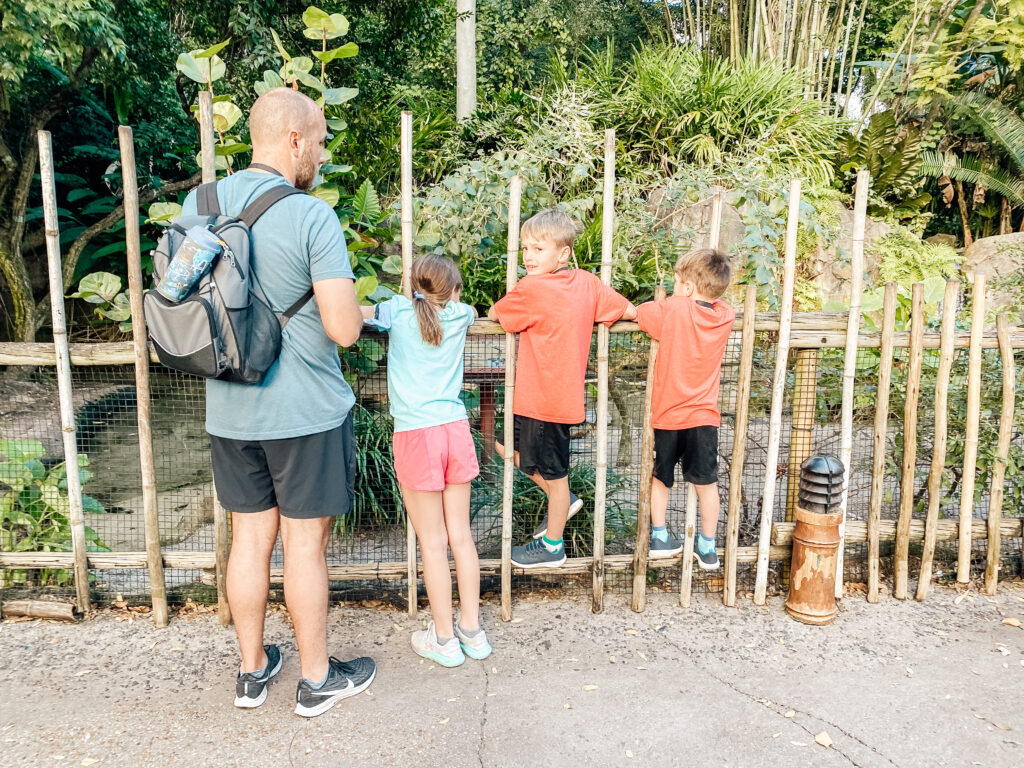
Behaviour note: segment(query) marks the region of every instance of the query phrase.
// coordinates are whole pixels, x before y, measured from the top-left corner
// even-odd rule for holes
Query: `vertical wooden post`
[[[456,39],[456,76],[457,94],[456,116],[459,121],[469,117],[477,108],[476,61],[476,0],[457,0]]]
[[[652,424],[652,404],[655,370],[659,346],[659,342],[652,338],[650,344],[645,392],[641,446],[640,481],[637,517],[637,536],[634,554],[632,600],[631,609],[639,613],[645,610],[646,602],[646,581],[650,539],[651,491],[654,457],[654,436]],[[660,301],[666,298],[665,285],[660,284],[655,287],[654,300]]]
[[[780,326],[776,362],[773,380],[767,455],[758,544],[754,600],[756,605],[764,605],[766,600],[770,542],[779,448],[781,437],[783,399],[790,342],[795,272],[795,267],[801,183],[799,177],[791,180],[785,249],[782,291],[780,306]]]
[[[64,290],[62,272],[59,224],[52,153],[51,133],[40,130],[38,134],[39,158],[52,319],[59,401],[62,429],[63,452],[65,460],[76,595],[76,607],[84,614],[89,611],[90,602],[83,506],[78,460],[77,440],[72,392],[70,354],[64,312]]]
[[[516,469],[514,461],[514,395],[516,360],[516,337],[514,333],[505,333],[505,391],[503,411],[504,427],[504,446],[505,454],[503,478],[501,559],[501,618],[505,621],[511,620],[511,556],[513,517],[514,475]],[[511,291],[518,281],[519,242],[522,190],[522,176],[514,175],[510,182],[506,267],[506,281],[507,291]]]
[[[198,94],[201,153],[201,183],[208,183],[216,180],[216,167],[215,144],[212,103],[212,93],[208,90],[202,90]]]
[[[123,125],[118,128],[123,183],[127,264],[135,362],[136,394],[145,537],[154,625],[164,627],[168,622],[167,596],[160,542],[155,469],[151,425],[149,373],[149,356],[145,317],[143,309],[143,281],[141,265],[141,247],[139,227],[139,206],[136,169],[132,128]]]
[[[840,460],[844,468],[844,479],[840,499],[839,547],[837,553],[835,581],[835,598],[843,597],[844,566],[845,522],[852,476],[852,448],[855,377],[858,349],[858,337],[861,324],[861,312],[864,266],[864,236],[866,220],[866,209],[870,183],[870,173],[862,169],[857,175],[855,192],[854,223],[851,256],[851,298],[848,318],[845,353],[841,413],[841,433]]]
[[[948,428],[948,390],[954,354],[954,335],[956,324],[956,312],[960,285],[959,281],[951,280],[946,282],[941,324],[939,363],[936,376],[934,408],[934,434],[931,464],[927,483],[928,499],[920,573],[915,597],[919,602],[925,599],[930,587],[937,532],[937,524],[941,498],[941,481],[946,459]]]
[[[876,604],[879,599],[879,528],[884,491],[889,406],[893,357],[896,307],[897,303],[897,283],[891,282],[885,285],[878,380],[874,426],[872,479],[867,526],[868,548],[868,568],[867,601]]]
[[[412,299],[411,272],[413,259],[412,172],[412,111],[405,110],[401,113],[400,124],[401,221],[402,291],[406,298]],[[418,580],[416,534],[407,513],[407,599],[409,616],[415,618],[418,611]]]
[[[981,344],[984,327],[986,274],[979,272],[974,275],[972,291],[972,320],[969,352],[968,389],[963,471],[962,475],[959,519],[957,582],[962,584],[970,582],[970,570],[972,526],[980,418],[981,365],[982,361]]]
[[[1011,445],[1016,389],[1016,373],[1013,350],[1010,343],[1007,316],[1001,313],[997,318],[997,334],[1001,356],[1003,379],[1002,404],[999,425],[997,447],[997,458],[994,464],[990,490],[990,498],[988,522],[988,540],[987,561],[985,575],[985,593],[993,596],[997,589],[1000,554],[1000,529],[1007,459]]]
[[[733,446],[730,469],[729,492],[727,519],[727,533],[725,547],[725,565],[723,601],[726,606],[732,607],[736,606],[736,581],[738,534],[742,502],[742,482],[747,434],[749,403],[755,334],[756,306],[756,286],[747,284],[746,289],[742,321],[740,364],[738,375],[736,409]]]
[[[715,192],[712,199],[711,216],[708,239],[708,247],[714,249],[720,248],[720,239],[723,201],[721,192]]]
[[[597,346],[596,460],[593,556],[593,584],[592,611],[599,614],[603,609],[604,573],[604,548],[607,483],[609,368],[609,327],[601,323],[598,327]],[[606,285],[611,285],[611,280],[614,242],[615,202],[615,129],[605,129],[603,186],[601,280]]]
[[[923,336],[924,328],[923,283],[915,283],[912,290],[911,330],[904,416],[904,445],[900,497],[900,506],[896,534],[894,597],[905,600],[908,596],[908,569],[910,525],[913,511],[917,445],[917,416],[923,358]]]

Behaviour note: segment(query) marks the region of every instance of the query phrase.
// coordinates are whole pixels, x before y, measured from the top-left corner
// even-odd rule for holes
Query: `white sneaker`
[[[411,637],[411,646],[416,653],[445,667],[455,667],[464,663],[465,657],[461,647],[459,638],[453,636],[443,645],[438,642],[434,623],[431,619],[426,630],[416,630]]]
[[[458,621],[454,625],[455,634],[460,643],[461,649],[465,655],[477,660],[485,659],[492,653],[492,649],[487,640],[485,631],[481,628],[479,632],[472,636],[468,636],[461,627]]]

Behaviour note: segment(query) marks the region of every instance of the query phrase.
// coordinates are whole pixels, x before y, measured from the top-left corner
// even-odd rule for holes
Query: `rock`
[[[989,311],[1008,310],[1017,317],[1019,313],[1020,290],[1013,292],[1002,287],[1009,279],[1024,273],[1024,232],[997,235],[979,239],[966,249],[962,267],[965,274],[971,282],[976,273],[985,273],[988,281],[986,293],[987,307]]]
[[[192,486],[183,487],[157,493],[157,505],[159,512],[160,543],[164,546],[176,544],[204,525],[213,521],[213,484],[208,482]],[[103,542],[113,551],[139,551],[145,549],[145,531],[143,498],[139,495],[117,501],[109,506],[110,511],[104,514],[86,516],[86,524],[96,530]]]
[[[943,233],[939,233],[924,239],[926,242],[939,245],[946,245],[953,248],[957,248],[959,244],[959,239],[956,235]]]
[[[836,202],[836,208],[840,219],[842,233],[838,240],[829,248],[822,251],[817,265],[818,276],[817,280],[822,296],[823,303],[834,301],[849,302],[849,285],[851,277],[849,262],[852,253],[854,218],[853,212]],[[872,253],[871,245],[889,233],[891,227],[888,223],[868,217],[865,223],[865,271],[868,281],[873,284],[877,284],[881,258]]]

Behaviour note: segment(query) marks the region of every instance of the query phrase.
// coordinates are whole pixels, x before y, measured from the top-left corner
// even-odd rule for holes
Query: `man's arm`
[[[314,282],[313,287],[323,325],[328,336],[341,346],[350,346],[358,339],[362,325],[362,316],[354,288],[354,280],[347,278],[331,278]]]

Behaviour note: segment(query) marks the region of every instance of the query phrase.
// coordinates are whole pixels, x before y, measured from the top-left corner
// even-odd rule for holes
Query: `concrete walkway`
[[[994,598],[938,588],[924,604],[891,600],[871,607],[860,595],[847,598],[835,623],[822,629],[802,625],[785,616],[779,597],[764,609],[743,600],[739,609],[725,609],[716,597],[696,597],[692,611],[680,611],[672,594],[653,593],[645,614],[633,614],[625,597],[608,596],[604,615],[592,615],[585,598],[518,599],[513,623],[501,624],[494,604],[484,610],[495,653],[490,659],[447,671],[411,654],[407,636],[419,623],[389,609],[341,606],[331,612],[330,645],[336,656],[373,655],[379,672],[370,691],[309,722],[291,714],[298,669],[291,632],[282,609],[271,610],[266,638],[283,646],[286,666],[261,709],[243,712],[231,706],[236,659],[233,633],[207,614],[176,618],[168,629],[155,630],[146,618],[115,611],[76,626],[40,621],[0,623],[0,766],[299,766],[690,766],[1024,766],[1024,630],[1002,620],[1024,617],[1024,584],[1010,583]]]

